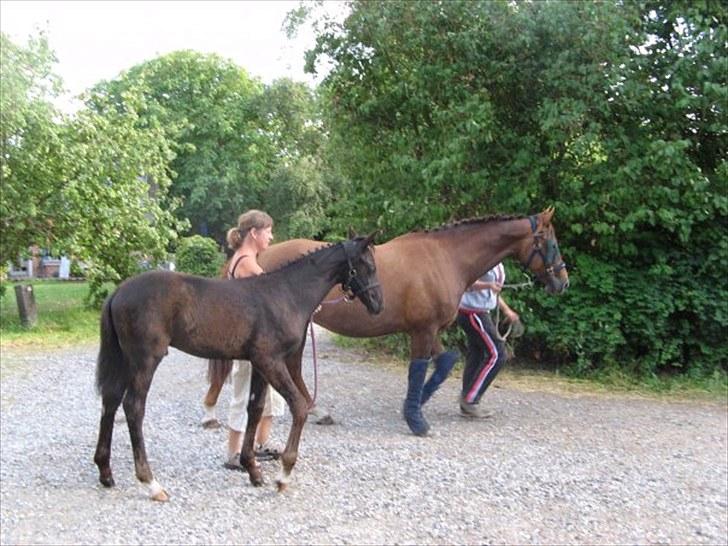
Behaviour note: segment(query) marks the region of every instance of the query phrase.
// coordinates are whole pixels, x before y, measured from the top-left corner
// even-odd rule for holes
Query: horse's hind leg
[[[169,497],[164,489],[154,478],[147,458],[142,430],[147,396],[153,375],[162,357],[147,356],[134,361],[139,366],[133,372],[129,386],[123,401],[123,405],[127,420],[132,445],[137,479],[150,488],[151,499],[159,501],[167,501]]]
[[[216,359],[210,359],[208,365],[208,379],[210,384],[207,392],[203,400],[203,407],[204,415],[201,422],[202,427],[208,429],[216,429],[221,427],[221,423],[216,416],[216,406],[225,382],[231,371],[232,367],[232,361]]]
[[[247,411],[248,417],[240,457],[240,463],[248,472],[251,483],[255,486],[259,486],[263,485],[263,479],[260,467],[255,458],[255,452],[254,448],[256,432],[264,409],[266,393],[267,383],[261,374],[253,367],[251,371],[250,395],[248,401]]]
[[[201,424],[203,428],[210,429],[216,429],[221,427],[221,423],[216,416],[216,404],[222,389],[222,383],[218,384],[211,383],[207,392],[203,400],[203,407],[204,415]]]
[[[115,485],[110,465],[110,460],[111,446],[114,423],[114,417],[124,395],[125,385],[120,385],[115,392],[104,394],[102,398],[102,412],[97,446],[94,457],[94,461],[99,470],[99,479],[102,484],[107,487],[111,487]]]

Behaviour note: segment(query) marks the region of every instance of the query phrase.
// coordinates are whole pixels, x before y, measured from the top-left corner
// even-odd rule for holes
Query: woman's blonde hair
[[[251,229],[264,229],[273,226],[273,220],[268,214],[262,211],[253,209],[244,213],[239,216],[237,226],[228,230],[226,238],[228,245],[231,249],[235,250],[241,246],[246,236]]]

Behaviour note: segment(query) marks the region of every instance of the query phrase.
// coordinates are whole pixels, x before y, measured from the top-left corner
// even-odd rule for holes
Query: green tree
[[[150,124],[163,126],[176,154],[170,166],[175,175],[171,193],[182,200],[177,217],[189,220],[193,231],[220,237],[240,211],[258,205],[265,160],[260,154],[252,100],[262,93],[262,85],[233,63],[216,55],[206,55],[191,51],[178,51],[132,67],[116,80],[99,84],[95,91],[113,102],[118,102],[130,90],[138,90],[144,98],[137,113],[140,127]]]
[[[525,2],[456,1],[442,2],[352,2],[350,15],[342,22],[319,20],[316,48],[308,52],[308,70],[314,70],[319,60],[329,58],[333,66],[322,85],[329,136],[327,154],[345,174],[332,209],[338,211],[334,226],[349,225],[362,216],[389,236],[467,216],[498,212],[530,212],[555,203],[561,244],[572,267],[572,288],[565,298],[547,299],[534,292],[518,297],[531,327],[525,341],[552,358],[568,362],[576,372],[617,364],[645,374],[672,367],[702,373],[728,363],[728,350],[719,333],[728,326],[728,317],[720,303],[726,300],[726,134],[726,8],[718,2]]]
[[[327,188],[321,183],[318,170],[310,166],[317,163],[317,152],[322,136],[320,126],[311,116],[315,115],[313,94],[305,85],[282,79],[267,87],[249,76],[244,69],[216,55],[205,55],[191,51],[178,51],[133,67],[117,80],[100,84],[96,90],[116,101],[130,89],[139,89],[145,98],[144,109],[138,112],[140,126],[150,123],[159,123],[164,126],[177,154],[171,166],[175,174],[171,192],[183,202],[178,212],[180,218],[190,219],[192,231],[223,241],[225,233],[242,211],[251,208],[260,208],[272,213],[280,234],[313,235],[322,221],[322,203],[327,197]]]
[[[305,84],[287,79],[280,79],[267,86],[258,101],[257,110],[263,134],[266,138],[270,158],[265,189],[262,193],[261,200],[267,210],[276,221],[276,231],[279,238],[302,237],[314,237],[322,234],[328,225],[326,214],[326,206],[331,198],[328,171],[322,157],[325,140],[316,98],[313,91]]]
[[[182,226],[172,216],[176,204],[166,196],[169,185],[168,164],[173,156],[160,125],[138,126],[135,112],[142,98],[130,91],[121,103],[110,104],[102,97],[92,95],[96,110],[83,109],[75,117],[65,118],[50,105],[59,81],[52,73],[53,56],[44,37],[31,41],[27,48],[18,47],[2,35],[2,178],[1,214],[3,226],[1,260],[11,260],[33,243],[71,255],[89,264],[92,300],[98,301],[104,295],[103,282],[118,282],[138,271],[140,259],[164,259],[168,245]]]
[[[4,34],[0,34],[0,176],[2,180],[0,199],[0,219],[2,234],[0,241],[0,262],[14,261],[31,243],[52,239],[58,188],[58,177],[64,152],[61,125],[56,121],[61,117],[50,101],[60,92],[60,80],[52,71],[55,59],[44,34],[31,39],[26,47],[16,45]]]
[[[144,128],[138,127],[136,111],[143,98],[128,92],[122,109],[117,103],[104,104],[104,97],[90,97],[96,108],[82,110],[66,125],[67,163],[63,173],[61,194],[63,205],[61,216],[64,221],[56,233],[75,256],[88,263],[92,297],[97,304],[105,295],[101,285],[109,281],[117,283],[138,272],[142,261],[154,263],[165,260],[170,245],[188,224],[175,218],[174,212],[179,200],[169,196],[170,180],[169,165],[174,157],[162,127],[149,124]]]

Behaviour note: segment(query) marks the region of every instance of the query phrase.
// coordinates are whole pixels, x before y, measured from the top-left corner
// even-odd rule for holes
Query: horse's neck
[[[467,286],[473,282],[504,259],[517,253],[524,238],[531,233],[530,223],[528,219],[513,219],[509,220],[493,220],[486,222],[468,224],[451,228],[451,232],[447,234],[448,240],[445,246],[448,252],[452,254],[453,263],[459,267],[461,275]]]

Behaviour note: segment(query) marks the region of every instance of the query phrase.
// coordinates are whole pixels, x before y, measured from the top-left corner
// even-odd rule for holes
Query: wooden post
[[[16,285],[15,290],[16,300],[21,323],[23,327],[29,328],[35,325],[37,321],[37,309],[32,285]]]

